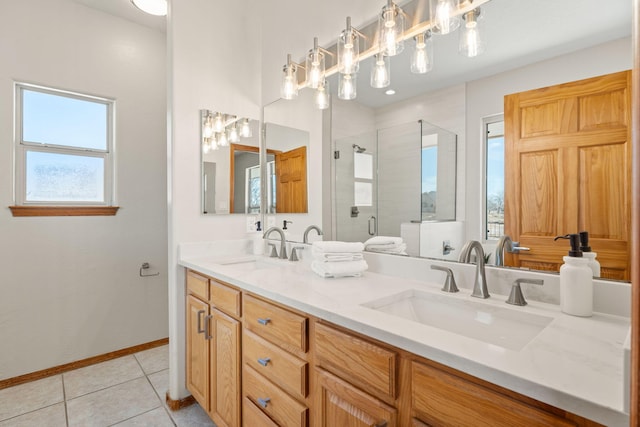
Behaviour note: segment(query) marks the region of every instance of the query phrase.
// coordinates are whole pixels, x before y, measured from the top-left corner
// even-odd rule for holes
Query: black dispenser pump
[[[568,253],[568,257],[583,257],[583,254],[580,248],[580,234],[568,234],[563,236],[557,236],[554,240],[562,239],[566,239],[570,240],[571,249]]]
[[[589,245],[589,235],[587,231],[583,231],[579,233],[581,243],[580,250],[583,252],[591,252],[592,250],[590,246]]]
[[[262,231],[261,226],[261,221],[258,221],[255,223],[256,227],[256,231]]]

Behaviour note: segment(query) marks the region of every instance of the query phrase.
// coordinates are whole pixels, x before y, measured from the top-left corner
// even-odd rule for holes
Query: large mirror
[[[372,89],[368,82],[373,59],[361,62],[355,100],[343,101],[337,98],[338,80],[332,81],[332,142],[345,150],[354,145],[363,146],[359,141],[367,135],[375,140],[380,130],[415,126],[419,119],[457,135],[457,161],[455,204],[455,221],[410,223],[417,215],[415,211],[409,212],[395,228],[404,228],[408,240],[413,235],[421,236],[415,255],[455,260],[463,243],[471,239],[481,241],[489,254],[494,251],[499,231],[487,232],[488,222],[500,228],[494,214],[500,213],[499,192],[493,192],[488,202],[486,187],[487,121],[504,113],[504,99],[506,95],[627,70],[632,67],[631,32],[631,3],[627,0],[613,0],[606,5],[594,0],[567,0],[562,2],[543,0],[493,0],[481,6],[481,20],[478,28],[486,44],[486,51],[476,58],[466,58],[458,53],[459,33],[433,37],[434,49],[434,69],[425,75],[411,74],[410,66],[414,42],[407,39],[403,54],[390,58],[391,85],[382,89]],[[324,174],[326,183],[334,179],[334,224],[340,204],[340,174]],[[343,227],[344,234],[340,234],[340,221],[333,229],[333,238],[362,241],[363,237],[347,234],[353,230]],[[424,10],[425,1],[411,1],[412,10]],[[414,185],[419,185],[422,177],[414,172]],[[552,208],[544,203],[535,206],[542,211]],[[375,214],[358,208],[366,218]],[[416,169],[406,162],[405,171]],[[377,179],[381,180],[381,171],[377,170]],[[386,230],[391,235],[397,235],[395,231]],[[378,235],[385,231],[379,226]],[[396,92],[388,96],[388,89]],[[628,205],[614,208],[627,209]]]
[[[206,214],[227,214],[231,213],[252,214],[260,214],[261,191],[260,186],[261,173],[259,147],[259,121],[244,117],[207,110],[201,110],[201,213]]]

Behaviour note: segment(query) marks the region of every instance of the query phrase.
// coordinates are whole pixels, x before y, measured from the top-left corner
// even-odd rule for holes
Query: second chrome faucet
[[[461,250],[459,258],[459,262],[466,263],[470,262],[472,251],[475,251],[476,259],[476,270],[473,290],[471,296],[485,299],[490,297],[488,290],[485,272],[485,256],[483,248],[480,242],[471,240],[465,244]]]

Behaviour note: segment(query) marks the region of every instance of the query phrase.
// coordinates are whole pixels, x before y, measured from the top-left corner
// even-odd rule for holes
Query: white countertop
[[[468,288],[456,294],[446,294],[440,291],[441,284],[367,272],[361,277],[323,279],[312,272],[307,263],[275,260],[278,265],[260,269],[250,264],[221,265],[221,256],[203,256],[183,250],[180,257],[180,264],[248,291],[323,319],[541,401],[609,426],[628,426],[628,416],[623,411],[623,346],[630,327],[630,318],[598,313],[589,318],[574,317],[561,313],[559,306],[533,301],[523,307],[515,307],[505,304],[506,296],[494,295],[486,300],[472,299],[486,305],[552,317],[552,322],[518,352],[364,307],[361,304],[411,289],[419,289],[458,299],[471,299]]]

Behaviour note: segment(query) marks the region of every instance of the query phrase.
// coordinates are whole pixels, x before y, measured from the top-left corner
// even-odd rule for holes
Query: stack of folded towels
[[[313,260],[311,264],[311,268],[315,273],[324,278],[335,277],[340,277],[361,276],[368,266],[362,255],[364,245],[359,242],[317,241],[312,243],[312,250]]]
[[[391,254],[407,255],[406,251],[406,245],[401,237],[381,236],[375,236],[364,242],[364,250],[372,252]]]

